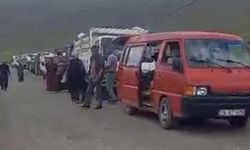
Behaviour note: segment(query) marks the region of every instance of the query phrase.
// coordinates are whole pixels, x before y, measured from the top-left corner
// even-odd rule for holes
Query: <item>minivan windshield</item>
[[[243,41],[237,40],[214,39],[213,39],[189,39],[185,41],[185,45],[188,61],[190,67],[218,67],[219,65],[224,67],[231,68],[249,68],[250,66],[250,53]]]

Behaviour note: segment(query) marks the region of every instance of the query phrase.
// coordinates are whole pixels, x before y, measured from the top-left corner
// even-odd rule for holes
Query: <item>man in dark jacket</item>
[[[81,101],[85,101],[84,100],[86,85],[85,79],[86,77],[86,71],[84,65],[81,60],[77,58],[72,58],[74,59],[70,60],[69,65],[67,71],[67,83],[69,91],[71,95],[71,99],[73,103],[77,103],[80,102],[80,95],[81,97]]]
[[[1,90],[2,90],[6,91],[8,87],[8,79],[10,75],[10,71],[9,67],[6,63],[2,63],[0,66],[0,82]]]
[[[101,88],[101,84],[103,79],[104,71],[104,62],[103,58],[99,53],[99,49],[97,46],[93,46],[91,49],[92,55],[90,61],[89,79],[88,86],[86,93],[85,103],[81,106],[89,109],[92,97],[92,93],[95,93],[96,102],[97,103],[95,107],[95,109],[101,109],[102,107],[102,101]],[[95,89],[95,92],[94,91]]]

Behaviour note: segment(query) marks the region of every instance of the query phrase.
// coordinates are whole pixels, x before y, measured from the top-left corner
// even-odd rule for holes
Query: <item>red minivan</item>
[[[125,107],[125,109],[129,114],[133,114],[137,110],[147,110],[158,114],[160,123],[163,128],[168,129],[173,127],[178,119],[185,118],[190,118],[200,120],[215,118],[227,119],[232,126],[241,127],[246,126],[250,112],[250,52],[246,45],[240,37],[233,35],[221,33],[199,32],[169,32],[167,33],[160,33],[148,34],[132,37],[127,40],[120,61],[118,71],[118,95]]]

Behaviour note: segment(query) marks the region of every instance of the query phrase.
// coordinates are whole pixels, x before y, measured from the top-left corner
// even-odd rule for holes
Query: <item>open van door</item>
[[[131,106],[138,107],[139,105],[139,86],[140,80],[139,73],[141,60],[143,53],[144,49],[144,45],[138,45],[134,46],[130,46],[126,47],[122,56],[119,67],[118,72],[118,91],[119,97],[122,101],[124,103]]]

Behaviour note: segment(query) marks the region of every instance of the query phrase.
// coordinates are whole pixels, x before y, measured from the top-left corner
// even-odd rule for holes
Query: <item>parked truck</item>
[[[99,47],[99,53],[106,59],[111,50],[112,51],[117,51],[118,53],[122,51],[122,47],[118,47],[114,45],[112,45],[112,41],[116,38],[120,36],[127,35],[139,35],[143,34],[148,33],[148,30],[143,29],[139,27],[134,27],[130,29],[118,28],[106,28],[94,27],[90,29],[88,33],[82,33],[78,34],[77,38],[78,39],[74,41],[74,48],[72,52],[72,55],[78,56],[83,62],[88,72],[89,68],[91,53],[90,48],[95,45]]]

